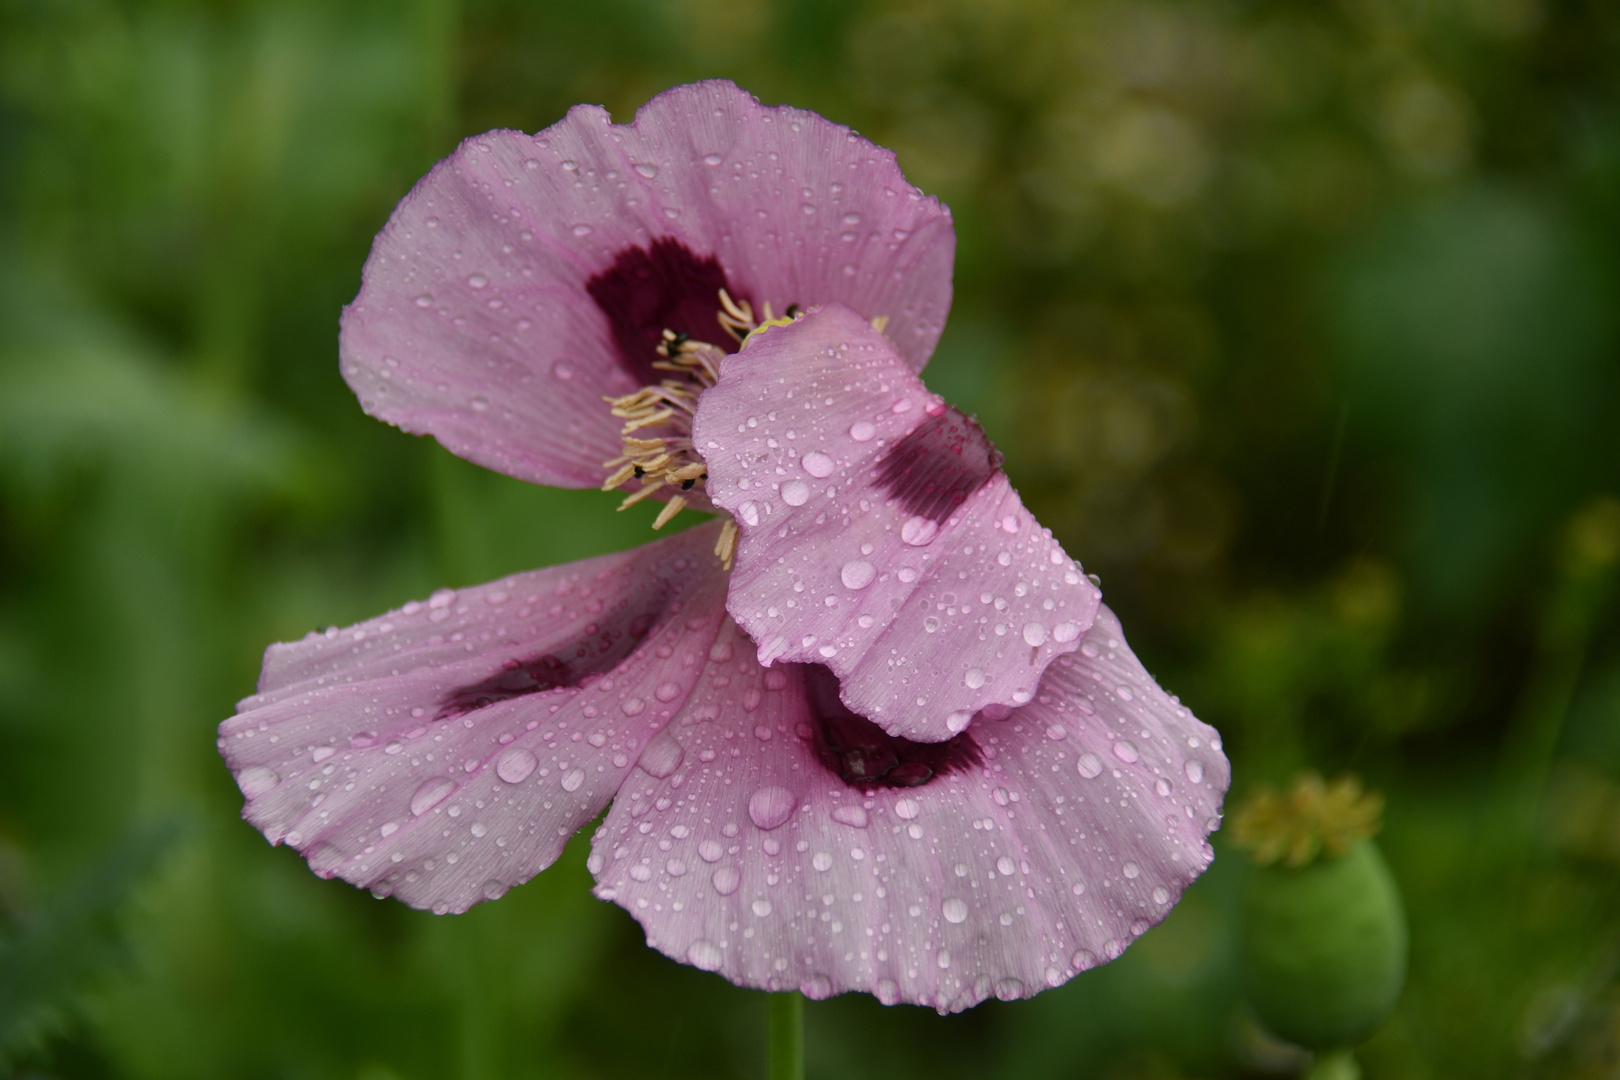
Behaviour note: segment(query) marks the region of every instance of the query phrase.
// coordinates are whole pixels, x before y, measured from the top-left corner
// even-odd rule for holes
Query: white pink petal
[[[1099,590],[1023,505],[999,467],[1000,459],[976,424],[933,397],[885,338],[847,307],[829,305],[793,323],[760,333],[722,365],[719,382],[702,396],[694,425],[694,444],[707,462],[709,498],[734,516],[741,531],[727,609],[759,644],[761,662],[790,661],[825,664],[839,676],[846,705],[894,734],[925,741],[948,738],[985,706],[1026,704],[1051,660],[1076,650],[1099,605]]]
[[[272,841],[300,849],[315,870],[434,911],[461,911],[531,877],[554,861],[573,832],[601,812],[637,759],[660,745],[655,736],[689,695],[722,619],[725,581],[712,554],[716,528],[709,525],[642,548],[431,597],[382,617],[269,649],[259,691],[220,727],[219,746],[247,799],[244,816]]]
[[[652,381],[653,346],[664,328],[727,344],[716,319],[720,286],[761,309],[842,301],[869,317],[888,316],[888,332],[910,364],[920,369],[934,348],[949,306],[954,234],[947,209],[906,184],[891,153],[812,113],[786,107],[766,108],[729,82],[712,81],[671,89],[648,102],[630,125],[613,125],[605,109],[583,105],[537,136],[502,130],[469,139],[406,195],[373,245],[360,294],[344,313],[341,339],[342,371],[369,413],[414,433],[429,433],[458,455],[522,479],[564,486],[594,486],[603,480],[602,462],[619,453],[619,426],[601,402]]]
[[[708,669],[666,736],[679,745],[676,767],[661,775],[633,772],[596,835],[590,860],[600,895],[620,903],[643,923],[654,948],[747,986],[824,996],[854,990],[956,1012],[992,996],[1017,999],[1063,982],[1080,970],[1112,958],[1163,915],[1212,857],[1205,838],[1216,824],[1228,773],[1216,734],[1160,691],[1126,647],[1113,614],[1103,611],[1079,652],[1050,666],[1036,700],[999,721],[979,716],[965,734],[982,750],[977,764],[942,773],[918,787],[849,784],[829,769],[806,666],[759,667],[742,640],[722,631]],[[1131,761],[1111,750],[1128,740],[1135,751]]]

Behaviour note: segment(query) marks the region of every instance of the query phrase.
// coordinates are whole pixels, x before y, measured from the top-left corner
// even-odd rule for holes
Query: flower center
[[[807,696],[817,722],[813,741],[822,764],[851,786],[866,792],[879,787],[906,788],[923,786],[935,778],[982,765],[982,752],[969,730],[941,743],[919,743],[891,736],[875,724],[850,711],[840,700],[838,679],[825,665],[805,665]]]
[[[603,463],[610,471],[602,490],[617,490],[635,480],[639,486],[621,502],[621,510],[669,487],[678,488],[653,522],[653,529],[660,529],[702,492],[708,469],[691,442],[692,420],[702,391],[714,385],[727,350],[665,327],[661,333],[650,370],[672,373],[655,385],[647,385],[629,395],[606,399],[614,415],[623,418],[623,453]],[[724,287],[718,290],[717,321],[738,347],[757,329],[785,321],[774,318],[768,300],[761,320],[756,321],[750,302],[734,300]],[[714,550],[728,570],[734,556],[738,531],[734,520],[726,519]],[[788,308],[789,318],[796,314],[797,304]]]

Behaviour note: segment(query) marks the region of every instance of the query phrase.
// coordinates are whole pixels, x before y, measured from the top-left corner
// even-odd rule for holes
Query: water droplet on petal
[[[687,959],[694,966],[705,971],[715,971],[719,969],[724,959],[722,951],[713,943],[704,939],[698,939],[692,943],[687,952]]]
[[[1074,640],[1079,636],[1080,630],[1077,624],[1070,622],[1063,622],[1055,626],[1052,631],[1053,640],[1060,643],[1066,643]]]
[[[869,822],[869,817],[865,809],[859,806],[845,805],[834,808],[830,815],[834,821],[857,828],[863,829],[867,827]]]
[[[560,381],[570,381],[574,377],[575,371],[573,363],[566,359],[559,359],[552,366],[552,375]]]
[[[531,775],[538,765],[537,757],[525,748],[512,748],[503,752],[497,760],[496,771],[498,777],[505,782],[514,784],[519,783]]]
[[[1027,644],[1033,647],[1040,647],[1047,639],[1047,629],[1041,622],[1030,622],[1023,627],[1022,635]]]
[[[576,767],[571,769],[561,777],[560,784],[564,791],[571,792],[578,790],[585,778],[585,774],[582,768]]]
[[[738,516],[742,523],[751,527],[758,525],[759,521],[758,505],[752,501],[744,501],[738,508]]]
[[[896,802],[894,810],[896,815],[903,820],[913,820],[920,814],[920,806],[915,800],[908,798],[901,798]]]
[[[748,816],[759,829],[766,831],[774,830],[786,822],[796,805],[797,800],[791,792],[781,786],[765,786],[755,791],[750,797],[748,804]]]
[[[967,688],[976,690],[983,687],[986,681],[986,674],[982,669],[976,668],[971,668],[964,674],[964,683]]]
[[[810,494],[808,486],[802,481],[794,479],[783,484],[781,488],[781,496],[784,502],[791,506],[801,506],[809,500]]]
[[[1004,876],[1010,876],[1016,871],[1016,865],[1014,861],[1010,856],[1003,855],[998,858],[996,865],[998,872]]]
[[[1140,756],[1136,747],[1128,741],[1122,740],[1115,743],[1113,747],[1113,753],[1122,761],[1128,763],[1134,763],[1138,761]]]
[[[812,867],[819,872],[825,872],[831,868],[833,861],[832,857],[829,852],[821,851],[815,854],[812,859]]]
[[[659,732],[649,740],[637,763],[638,767],[653,777],[661,779],[673,773],[683,759],[684,751],[680,744],[670,733],[667,728]]]
[[[876,427],[865,419],[852,424],[849,430],[849,435],[854,441],[861,442],[869,441],[876,436]]]
[[[969,724],[972,718],[972,712],[968,710],[957,710],[950,713],[946,718],[947,729],[954,733],[963,731]]]
[[[913,546],[924,546],[928,544],[937,536],[939,529],[938,523],[931,519],[920,516],[912,516],[901,526],[901,538],[907,544]]]
[[[251,800],[267,793],[278,785],[280,778],[272,769],[262,766],[251,766],[238,773],[236,779],[245,797]]]
[[[435,807],[456,790],[457,784],[446,778],[438,777],[427,780],[417,788],[410,801],[410,810],[413,816],[421,816]]]
[[[845,563],[841,570],[841,579],[846,587],[852,590],[858,590],[866,588],[875,579],[876,571],[874,567],[870,562],[863,560],[856,560]]]
[[[994,986],[996,997],[1002,1001],[1010,1001],[1020,999],[1024,994],[1024,984],[1017,978],[1007,977],[997,981]]]
[[[474,273],[467,278],[467,283],[469,287],[476,290],[480,290],[484,288],[489,284],[489,280],[487,276],[481,273]]]
[[[717,869],[711,877],[711,883],[716,891],[721,895],[728,896],[736,892],[740,885],[740,872],[735,866],[725,866]]]
[[[1100,760],[1094,753],[1088,753],[1081,754],[1077,761],[1077,769],[1080,775],[1087,779],[1094,779],[1102,773],[1102,765]]]
[[[1198,784],[1202,782],[1204,773],[1201,763],[1195,760],[1189,759],[1185,764],[1184,770],[1188,780],[1194,784]]]
[[[943,900],[941,910],[947,922],[954,924],[960,924],[966,920],[970,911],[965,900],[955,897],[950,897]]]
[[[835,462],[830,456],[820,451],[810,451],[801,458],[801,465],[806,472],[815,478],[825,478],[831,475],[835,468]]]
[[[638,163],[633,166],[636,173],[645,178],[654,178],[658,171],[655,165],[648,163]]]

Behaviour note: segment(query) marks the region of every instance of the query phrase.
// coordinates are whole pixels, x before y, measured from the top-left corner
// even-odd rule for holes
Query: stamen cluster
[[[613,415],[624,419],[622,454],[603,463],[611,471],[601,490],[618,490],[634,479],[641,484],[621,502],[621,511],[668,487],[677,487],[683,494],[672,495],[652,525],[658,530],[691,502],[686,493],[702,490],[708,471],[691,443],[691,423],[701,392],[715,384],[726,351],[717,346],[665,328],[656,350],[660,358],[651,367],[677,376],[608,401]],[[764,304],[763,318],[757,320],[749,300],[736,300],[723,288],[719,289],[717,322],[739,347],[756,330],[786,322],[798,316],[798,305],[790,305],[784,318],[774,317],[769,301]],[[735,551],[738,527],[729,518],[724,524],[714,552],[729,570]]]

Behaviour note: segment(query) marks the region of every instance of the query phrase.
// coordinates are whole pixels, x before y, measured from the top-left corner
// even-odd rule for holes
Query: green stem
[[[804,1080],[803,1055],[803,997],[797,992],[769,994],[768,1003],[768,1080]]]

